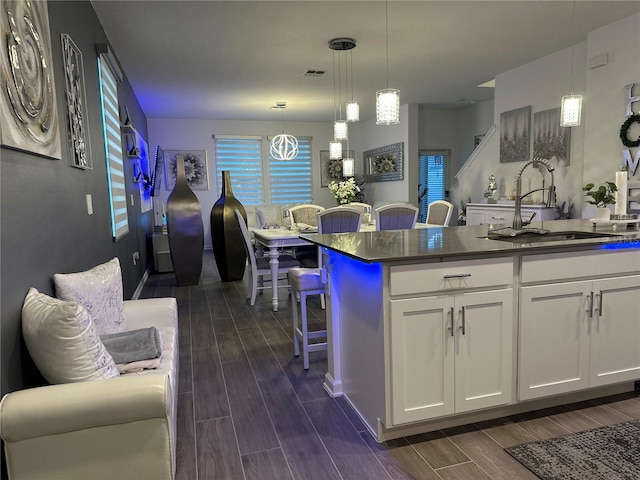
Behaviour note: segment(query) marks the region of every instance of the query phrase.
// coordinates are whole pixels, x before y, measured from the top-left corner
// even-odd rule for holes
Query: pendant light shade
[[[358,122],[359,120],[359,103],[353,101],[346,104],[346,118],[347,122]]]
[[[334,123],[334,140],[346,140],[348,137],[348,130],[347,121],[339,120]]]
[[[337,141],[333,141],[329,143],[329,157],[331,160],[340,159],[342,158],[342,142]]]
[[[399,90],[393,89],[384,89],[376,93],[376,125],[388,125],[399,124],[400,120],[400,105]]]
[[[298,142],[296,136],[285,134],[284,129],[284,110],[286,107],[286,102],[279,102],[270,109],[279,109],[282,113],[282,124],[283,126],[282,133],[273,137],[270,144],[270,153],[273,158],[280,161],[286,161],[295,159],[298,154]]]
[[[352,158],[344,158],[342,162],[342,168],[343,168],[342,172],[344,177],[350,177],[354,176],[354,159]]]
[[[581,112],[583,99],[582,95],[568,95],[561,98],[561,116],[560,127],[569,127],[580,126],[581,122]]]

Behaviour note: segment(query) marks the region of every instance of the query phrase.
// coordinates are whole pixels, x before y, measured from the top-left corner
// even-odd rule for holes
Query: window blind
[[[284,161],[277,160],[270,156],[269,163],[270,191],[271,203],[276,204],[310,203],[312,200],[312,162],[311,137],[297,137],[298,143],[298,155],[294,160]]]
[[[264,203],[263,174],[260,136],[230,136],[214,135],[216,171],[217,176],[220,180],[222,171],[229,171],[234,195],[243,205],[260,204]],[[217,190],[219,196],[221,191],[221,182],[217,180]]]
[[[428,190],[427,193],[422,199],[420,207],[422,215],[426,216],[428,204],[436,200],[444,200],[445,192],[446,166],[448,159],[448,152],[444,151],[425,151],[420,153],[420,166],[419,179],[422,189],[427,186]]]
[[[117,82],[121,77],[117,76],[120,72],[114,72],[112,66],[113,60],[108,58],[108,52],[100,53],[98,60],[99,64],[99,76],[103,122],[103,127],[110,201],[112,234],[115,241],[127,234],[129,230],[124,171],[122,141],[120,127]]]

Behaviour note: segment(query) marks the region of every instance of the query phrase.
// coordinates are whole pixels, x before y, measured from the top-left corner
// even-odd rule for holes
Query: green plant
[[[586,192],[585,195],[593,199],[587,202],[590,204],[596,205],[596,207],[605,207],[608,205],[616,203],[615,198],[615,193],[617,190],[615,183],[606,181],[594,190],[595,185],[592,183],[588,183],[581,189]]]

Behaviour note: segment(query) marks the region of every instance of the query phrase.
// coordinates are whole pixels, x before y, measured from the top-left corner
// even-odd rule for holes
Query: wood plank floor
[[[281,290],[279,312],[271,311],[270,290],[258,295],[256,306],[247,305],[244,282],[220,282],[212,252],[204,253],[203,271],[200,284],[193,287],[177,287],[173,274],[152,274],[143,289],[142,298],[173,296],[177,298],[179,309],[180,366],[178,416],[177,480],[240,479],[252,480],[291,479],[427,479],[432,480],[533,479],[537,478],[503,451],[505,447],[623,421],[640,417],[640,397],[629,394],[518,415],[452,429],[398,439],[380,444],[376,443],[344,399],[328,397],[322,386],[327,361],[325,352],[311,353],[311,369],[304,371],[301,358],[293,357],[291,325],[291,301],[285,288]],[[322,325],[324,316],[317,300],[309,300],[312,322]]]

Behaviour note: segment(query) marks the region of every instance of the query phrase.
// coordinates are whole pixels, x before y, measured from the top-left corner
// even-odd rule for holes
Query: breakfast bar
[[[304,239],[322,246],[329,275],[327,315],[329,359],[324,388],[333,396],[344,395],[378,441],[565,403],[634,389],[632,383],[640,378],[640,235],[635,224],[615,231],[610,226],[594,225],[587,220],[539,221],[530,225],[535,232],[500,238],[487,225],[325,235],[301,235]]]

